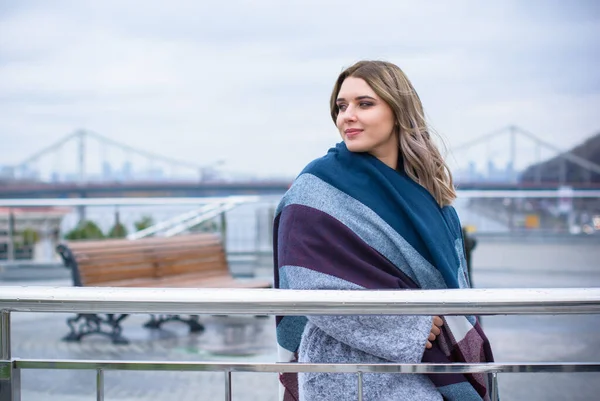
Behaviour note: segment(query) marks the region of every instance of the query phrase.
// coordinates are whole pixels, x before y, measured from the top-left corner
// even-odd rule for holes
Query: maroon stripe
[[[449,363],[451,362],[447,356],[443,352],[439,347],[439,345],[434,341],[432,349],[426,349],[423,356],[422,361],[424,363]],[[432,381],[438,387],[464,382],[465,378],[463,374],[440,374],[434,373],[427,375]]]
[[[286,207],[279,216],[277,227],[279,231],[277,247],[277,266],[281,267],[286,265],[299,266],[337,277],[369,289],[384,289],[417,288],[416,283],[412,280],[385,257],[366,243],[346,226],[332,216],[313,208],[295,204]]]
[[[298,401],[299,399],[298,377],[298,373],[284,373],[279,375],[279,379],[281,383],[285,388],[284,395],[284,401]]]

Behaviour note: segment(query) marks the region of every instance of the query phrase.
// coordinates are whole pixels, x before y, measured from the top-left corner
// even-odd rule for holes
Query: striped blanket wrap
[[[310,163],[295,180],[280,202],[275,215],[274,236],[275,287],[283,289],[342,289],[395,290],[468,288],[462,232],[457,214],[451,205],[441,208],[429,192],[402,172],[390,168],[376,158],[366,153],[352,153],[341,143],[328,151],[326,155]],[[424,350],[421,362],[426,363],[473,363],[494,361],[490,345],[475,316],[444,316],[442,330],[431,349]],[[489,400],[487,374],[455,374],[441,373],[427,375],[445,400]],[[303,332],[312,316],[276,316],[279,362],[297,362]],[[284,373],[279,375],[283,400],[298,400],[298,376],[294,373]],[[401,360],[389,360],[393,363],[407,363]]]

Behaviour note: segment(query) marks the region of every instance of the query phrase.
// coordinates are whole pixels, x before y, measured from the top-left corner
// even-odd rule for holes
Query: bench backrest
[[[99,285],[103,283],[127,280],[161,278],[170,276],[190,274],[200,274],[206,277],[229,274],[225,253],[219,235],[212,233],[203,233],[165,238],[156,237],[136,240],[119,239],[70,241],[59,246],[58,250],[67,266],[72,268],[74,285],[79,286]]]

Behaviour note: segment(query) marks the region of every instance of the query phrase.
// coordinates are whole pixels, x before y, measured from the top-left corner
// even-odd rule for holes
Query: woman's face
[[[369,152],[392,168],[396,168],[398,156],[398,138],[394,129],[395,123],[394,114],[389,105],[380,98],[362,78],[347,77],[342,84],[337,99],[339,112],[336,123],[341,136],[348,149],[353,152]]]

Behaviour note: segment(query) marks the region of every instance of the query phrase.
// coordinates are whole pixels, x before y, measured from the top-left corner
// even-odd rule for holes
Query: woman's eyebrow
[[[372,97],[367,95],[362,95],[364,96],[359,96],[354,99],[357,100],[362,100],[367,99],[376,100],[376,99]],[[347,100],[344,98],[339,98],[335,101],[338,102],[342,102]]]

